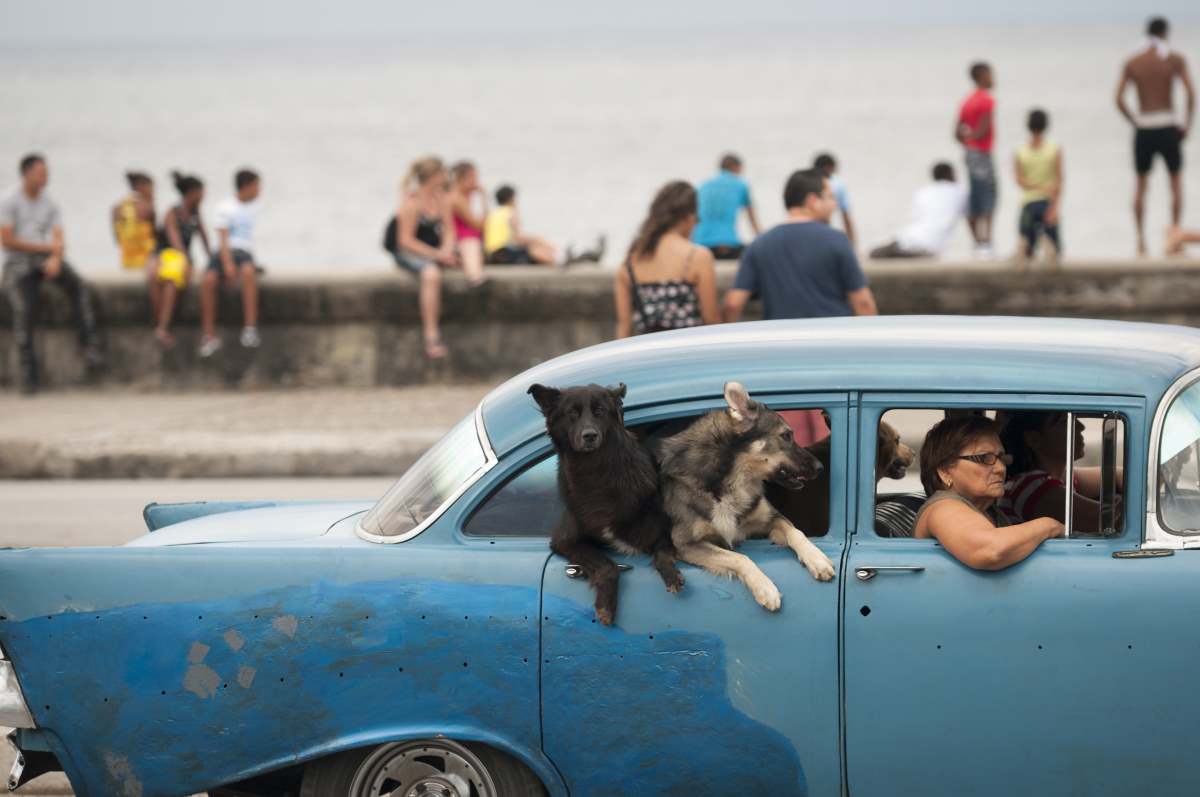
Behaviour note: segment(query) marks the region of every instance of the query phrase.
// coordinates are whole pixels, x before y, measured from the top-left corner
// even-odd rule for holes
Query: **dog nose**
[[[596,442],[599,437],[598,431],[591,429],[587,429],[582,432],[581,437],[583,442],[590,445]]]
[[[814,476],[820,474],[824,469],[824,467],[820,461],[815,461],[813,469]]]

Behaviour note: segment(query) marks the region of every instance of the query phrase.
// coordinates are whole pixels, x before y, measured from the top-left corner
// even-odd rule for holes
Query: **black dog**
[[[595,616],[604,625],[611,625],[616,615],[619,569],[602,548],[605,543],[624,553],[649,553],[669,592],[678,592],[684,581],[676,566],[670,523],[662,507],[656,468],[650,455],[624,426],[622,400],[627,391],[624,383],[615,388],[591,385],[558,389],[536,384],[528,388],[546,418],[547,428],[558,453],[558,487],[566,508],[550,542],[553,552],[582,567],[596,593]]]

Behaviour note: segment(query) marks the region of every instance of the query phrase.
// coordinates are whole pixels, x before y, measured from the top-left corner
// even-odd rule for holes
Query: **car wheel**
[[[540,781],[524,765],[507,755],[483,745],[460,743],[445,739],[434,739],[385,744],[377,747],[351,750],[312,762],[306,767],[300,797],[466,797],[543,797],[546,793]]]

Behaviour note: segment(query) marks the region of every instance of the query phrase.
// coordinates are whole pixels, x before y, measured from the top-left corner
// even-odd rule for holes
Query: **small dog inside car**
[[[723,387],[727,408],[707,413],[684,430],[658,443],[663,505],[672,523],[672,537],[679,558],[717,574],[738,577],[762,607],[775,612],[783,599],[777,587],[750,558],[731,549],[745,538],[769,537],[776,544],[790,547],[816,580],[832,580],[836,570],[828,557],[764,498],[764,481],[796,491],[820,473],[823,467],[814,455],[796,444],[789,426],[778,413],[751,398],[739,382],[729,382]]]
[[[669,592],[678,592],[685,582],[676,565],[669,520],[662,507],[657,469],[649,453],[623,425],[623,404],[627,386],[605,387],[593,384],[559,389],[535,384],[528,389],[545,417],[548,431],[558,455],[558,483],[565,510],[550,539],[551,550],[582,568],[595,592],[595,615],[600,624],[611,625],[616,617],[619,569],[604,551],[605,544],[623,553],[647,553]]]

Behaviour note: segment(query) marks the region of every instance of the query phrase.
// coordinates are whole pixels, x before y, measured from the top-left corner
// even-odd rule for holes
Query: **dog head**
[[[898,431],[882,420],[879,425],[876,464],[876,476],[877,480],[887,477],[893,479],[902,479],[914,460],[914,452],[910,447],[902,442]]]
[[[824,468],[814,455],[795,443],[791,428],[780,415],[765,405],[750,398],[744,387],[738,382],[728,382],[724,389],[728,416],[734,431],[745,444],[745,463],[763,480],[775,483],[785,488],[795,490],[801,489],[806,481],[814,479]]]
[[[624,433],[622,400],[626,394],[626,386],[622,383],[615,387],[604,387],[594,384],[560,389],[534,384],[527,391],[534,398],[546,419],[547,429],[558,451],[585,453],[596,451],[616,435]]]

